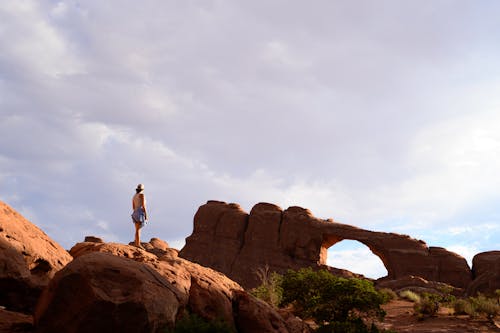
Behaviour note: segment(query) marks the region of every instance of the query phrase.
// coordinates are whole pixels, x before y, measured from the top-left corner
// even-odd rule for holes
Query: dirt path
[[[451,309],[442,308],[436,317],[427,318],[419,321],[413,314],[413,303],[408,301],[396,300],[382,306],[387,313],[385,320],[380,326],[387,329],[392,329],[398,332],[433,333],[466,333],[473,332],[477,333],[490,332],[500,332],[500,329],[485,319],[478,319],[472,320],[467,316],[453,316]]]

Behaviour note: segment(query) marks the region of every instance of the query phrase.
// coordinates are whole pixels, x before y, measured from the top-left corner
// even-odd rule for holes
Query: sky
[[[239,203],[247,213],[257,202],[270,202],[285,208],[296,205],[310,209],[314,215],[371,230],[402,233],[458,253],[469,261],[480,252],[500,249],[500,1],[422,0],[248,1],[211,0],[195,1],[59,1],[4,0],[0,2],[0,199],[15,208],[67,249],[91,234],[107,241],[126,242],[132,241],[131,198],[138,183],[144,183],[151,221],[143,230],[143,239],[158,237],[180,249],[191,232],[196,208],[211,199]],[[376,278],[385,274],[383,264],[361,243],[344,241],[329,248],[328,263]]]

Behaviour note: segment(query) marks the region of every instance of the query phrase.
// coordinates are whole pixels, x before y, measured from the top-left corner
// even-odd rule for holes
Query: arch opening
[[[388,275],[388,271],[380,257],[373,253],[368,246],[358,241],[345,239],[335,243],[327,247],[326,264],[332,267],[349,270],[354,273],[361,274],[368,278],[377,279]]]

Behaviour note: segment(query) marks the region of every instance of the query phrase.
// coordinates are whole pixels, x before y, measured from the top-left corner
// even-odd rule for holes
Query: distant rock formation
[[[495,290],[500,289],[500,251],[491,251],[480,253],[474,256],[472,270],[474,279],[472,283],[467,287],[467,295],[473,295],[478,292],[487,293]]]
[[[420,277],[416,276],[407,276],[400,279],[390,280],[377,280],[377,288],[388,288],[398,293],[404,290],[410,290],[419,294],[426,293],[440,294],[446,291],[453,295],[458,296],[462,296],[464,292],[464,288],[455,288],[446,283],[433,281],[428,281]]]
[[[298,269],[304,267],[326,267],[327,248],[345,239],[360,241],[381,259],[388,272],[386,280],[393,280],[411,276],[418,276],[430,281],[444,282],[460,288],[466,288],[472,280],[472,273],[464,258],[443,248],[427,246],[425,242],[401,234],[368,231],[352,226],[315,218],[308,209],[297,207],[291,207],[283,211],[280,207],[267,203],[260,203],[254,206],[249,215],[236,204],[229,204],[218,201],[209,201],[199,208],[194,218],[194,231],[186,240],[186,244],[179,254],[182,258],[219,270],[248,289],[261,284],[255,272],[267,265],[271,270],[283,273],[289,269]]]
[[[51,239],[39,228],[27,220],[5,203],[0,202],[0,304],[14,310],[28,313],[32,311],[43,288],[47,286],[54,274],[73,259],[65,249]]]

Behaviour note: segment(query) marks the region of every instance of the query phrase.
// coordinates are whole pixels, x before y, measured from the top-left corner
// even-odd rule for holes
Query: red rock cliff
[[[471,270],[464,258],[443,248],[429,247],[424,242],[399,234],[369,231],[352,226],[315,218],[308,209],[297,207],[291,207],[283,211],[280,207],[267,203],[260,203],[254,206],[249,215],[236,204],[229,204],[217,201],[210,201],[199,208],[194,218],[194,231],[186,240],[186,244],[179,254],[183,258],[211,267],[222,272],[246,288],[252,288],[260,283],[256,274],[257,269],[267,266],[273,271],[284,272],[288,269],[298,269],[304,267],[324,267],[326,263],[326,254],[329,247],[345,239],[356,240],[368,246],[372,252],[382,260],[388,272],[387,279],[397,279],[411,275],[419,276],[432,281],[445,282],[457,287],[464,288],[471,282]]]

